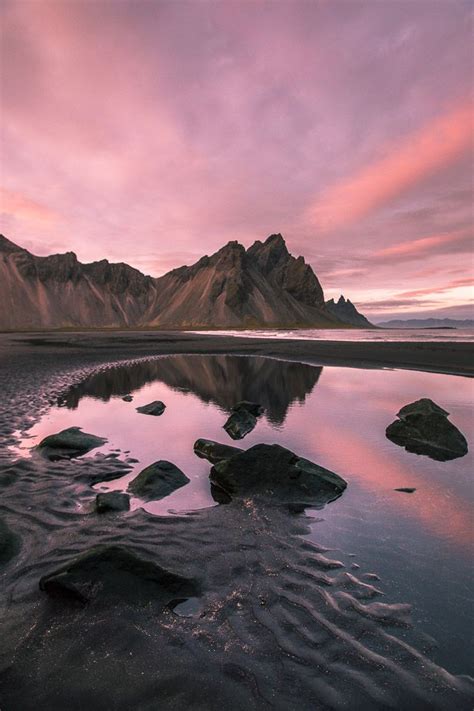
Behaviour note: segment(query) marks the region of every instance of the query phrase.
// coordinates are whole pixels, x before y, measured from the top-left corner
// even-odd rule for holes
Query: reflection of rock
[[[236,454],[243,451],[238,448],[223,444],[211,440],[199,439],[194,444],[194,451],[196,455],[207,460],[213,464],[222,460],[223,459],[227,459]]]
[[[164,460],[160,460],[150,465],[140,472],[137,477],[130,482],[128,489],[131,493],[145,500],[156,500],[161,499],[168,495],[177,489],[187,484],[190,480],[180,469],[170,462]]]
[[[283,423],[289,406],[295,401],[304,402],[306,396],[311,393],[320,376],[322,368],[304,364],[274,360],[269,358],[220,355],[216,356],[194,356],[179,355],[175,356],[137,362],[106,369],[91,376],[78,385],[71,387],[59,401],[70,408],[76,408],[81,398],[86,396],[99,398],[106,401],[115,396],[122,396],[135,391],[147,384],[156,381],[162,382],[175,389],[192,392],[206,403],[212,402],[228,412],[237,401],[248,400],[261,403],[270,422],[277,424]]]
[[[128,494],[116,491],[100,493],[96,496],[95,508],[98,513],[102,513],[116,511],[128,511],[130,508],[130,498]]]
[[[42,577],[39,584],[40,588],[52,597],[75,600],[84,603],[90,602],[100,597],[106,602],[125,600],[135,605],[157,602],[163,607],[176,598],[180,599],[197,595],[198,587],[195,581],[175,574],[149,561],[142,559],[122,546],[103,546],[99,545],[83,553],[53,572]]]
[[[257,417],[263,413],[263,409],[259,404],[246,401],[241,401],[232,407],[232,413],[224,425],[224,429],[231,438],[235,440],[242,439],[250,432],[254,429],[257,423]]]
[[[166,407],[162,401],[154,401],[146,405],[142,406],[136,408],[136,411],[142,414],[152,415],[153,416],[157,416],[162,415]]]
[[[20,551],[21,544],[19,536],[11,530],[7,524],[0,518],[0,565],[3,565],[10,561]]]
[[[309,461],[278,445],[259,444],[230,458],[219,461],[211,469],[210,476],[212,484],[220,489],[231,498],[252,497],[264,498],[279,503],[297,503],[320,507],[340,496],[346,487],[346,482],[339,476]]]
[[[38,448],[45,456],[53,461],[61,459],[77,457],[85,454],[93,449],[101,446],[106,443],[106,439],[88,433],[82,432],[81,427],[71,427],[54,434],[46,437],[39,443]]]
[[[396,416],[400,419],[392,423],[386,430],[386,436],[393,442],[404,447],[409,452],[426,455],[433,459],[440,461],[445,461],[464,456],[468,450],[466,439],[462,434],[447,418],[449,414],[430,399],[424,398],[403,407]]]

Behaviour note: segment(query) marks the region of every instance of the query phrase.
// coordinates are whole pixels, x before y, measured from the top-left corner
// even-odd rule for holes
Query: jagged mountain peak
[[[157,278],[150,277],[124,263],[111,263],[106,259],[86,264],[81,263],[73,252],[42,257],[38,257],[15,245],[4,237],[0,237],[0,303],[11,303],[14,308],[0,312],[0,328],[53,328],[67,326],[117,327],[134,326],[171,328],[288,327],[334,327],[343,322],[349,323],[325,305],[322,288],[310,265],[306,264],[304,258],[291,255],[281,234],[271,234],[265,241],[257,241],[247,249],[236,240],[229,242],[210,256],[204,256],[191,266],[183,266]],[[355,308],[344,300],[338,306]]]

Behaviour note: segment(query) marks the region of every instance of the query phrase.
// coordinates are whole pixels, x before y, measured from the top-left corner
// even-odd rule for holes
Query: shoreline
[[[100,355],[100,361],[123,359],[144,355],[203,354],[227,354],[268,357],[305,362],[317,365],[368,368],[398,368],[474,377],[474,343],[442,341],[401,342],[397,341],[376,342],[287,339],[217,335],[170,331],[98,331],[42,332],[0,333],[0,362],[32,349],[40,351],[43,355],[70,352]]]

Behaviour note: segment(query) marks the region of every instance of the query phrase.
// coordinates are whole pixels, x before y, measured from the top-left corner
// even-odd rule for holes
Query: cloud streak
[[[472,135],[473,109],[471,102],[466,102],[445,115],[434,119],[413,134],[386,148],[384,156],[359,170],[353,176],[327,189],[310,209],[310,214],[316,225],[324,229],[334,229],[342,225],[356,221],[373,211],[396,199],[418,184],[472,149],[473,133]]]

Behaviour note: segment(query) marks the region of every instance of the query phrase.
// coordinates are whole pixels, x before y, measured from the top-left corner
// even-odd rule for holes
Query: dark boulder
[[[38,445],[39,451],[45,456],[52,461],[82,456],[93,449],[101,446],[107,442],[107,439],[83,432],[80,427],[71,427],[54,434],[50,435],[43,439]]]
[[[230,498],[263,498],[277,503],[298,504],[319,508],[341,495],[348,484],[336,474],[305,459],[278,445],[258,444],[245,451],[239,453],[230,458],[219,461],[211,469],[210,478],[214,488],[218,488]]]
[[[194,452],[198,457],[206,459],[213,464],[214,464],[224,459],[228,459],[233,456],[243,451],[239,448],[219,443],[211,440],[203,439],[198,439],[194,444]]]
[[[4,565],[17,555],[21,547],[21,541],[19,536],[11,530],[4,520],[0,519],[0,566]]]
[[[133,396],[129,394],[128,394],[122,397],[122,399],[123,401],[128,402],[132,402],[133,400]]]
[[[89,603],[97,600],[107,603],[125,601],[135,605],[144,605],[150,603],[155,603],[163,607],[175,599],[183,599],[196,596],[199,592],[199,586],[195,580],[186,578],[169,571],[150,561],[141,558],[133,552],[122,546],[108,546],[98,545],[79,555],[56,570],[42,577],[39,583],[39,588],[53,598]]]
[[[445,461],[464,456],[468,450],[466,439],[462,434],[448,419],[449,413],[428,398],[424,398],[407,405],[402,408],[397,415],[398,419],[386,428],[386,437],[396,444],[404,447],[408,452],[425,455],[437,461]]]
[[[264,409],[259,404],[248,401],[241,401],[234,406],[230,415],[224,426],[224,428],[231,438],[235,440],[242,439],[250,432],[254,429],[257,423],[257,417],[263,413]]]
[[[160,460],[150,465],[140,472],[136,478],[131,481],[128,487],[128,491],[140,498],[146,500],[158,500],[163,498],[179,488],[189,483],[189,478],[177,467],[173,464],[164,460]]]
[[[130,498],[128,494],[117,491],[110,491],[112,492],[99,493],[96,497],[95,504],[95,508],[98,513],[126,511],[130,510]]]
[[[395,488],[394,491],[405,493],[414,493],[416,490],[416,488],[412,487],[398,487],[400,488]]]
[[[166,407],[162,401],[154,401],[146,405],[136,408],[137,412],[144,414],[155,416],[162,415]]]

